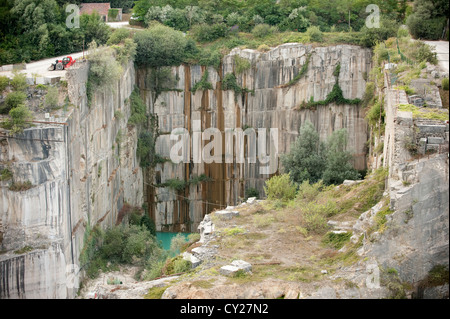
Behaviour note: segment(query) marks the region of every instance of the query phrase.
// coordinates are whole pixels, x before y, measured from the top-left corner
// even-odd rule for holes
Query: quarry
[[[325,298],[448,298],[449,210],[449,138],[448,107],[439,94],[448,71],[427,62],[407,87],[399,85],[401,61],[379,58],[378,51],[352,44],[296,43],[292,42],[261,50],[236,47],[223,56],[218,67],[183,63],[165,68],[164,79],[171,79],[156,91],[154,82],[158,69],[138,65],[131,59],[122,63],[119,77],[106,89],[91,90],[89,50],[66,70],[39,76],[27,75],[26,102],[33,114],[32,125],[15,134],[3,127],[0,132],[0,298],[91,298],[122,299],[141,298],[186,299]],[[88,277],[84,261],[91,234],[131,221],[130,207],[136,207],[154,223],[156,232],[199,233],[198,239],[189,241],[173,258],[189,261],[189,271],[167,273],[152,280],[142,280],[148,269],[142,273],[134,263],[103,273],[94,279]],[[321,141],[343,128],[347,133],[346,150],[352,153],[351,165],[364,174],[357,180],[346,180],[338,186],[313,186],[313,194],[283,202],[266,198],[267,180],[284,172],[279,156],[289,152],[306,122],[312,123]],[[307,208],[327,212],[324,231],[319,234],[299,213]],[[383,111],[371,122],[364,107],[369,82],[375,82],[374,92]],[[151,164],[143,165],[137,151],[145,133],[149,135]],[[49,86],[57,87],[59,108],[47,109],[41,106]],[[136,98],[142,101],[147,119],[139,125],[130,120],[136,113]],[[336,85],[341,89],[343,100],[328,100]],[[224,87],[231,73],[238,88]],[[1,96],[2,104],[13,89],[8,87]],[[14,74],[3,66],[2,74]],[[216,149],[213,157],[207,144]],[[247,68],[238,68],[246,60]],[[249,196],[249,188],[258,195]]]

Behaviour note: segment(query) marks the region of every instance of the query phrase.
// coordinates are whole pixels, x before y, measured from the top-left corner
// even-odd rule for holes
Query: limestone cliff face
[[[185,128],[193,137],[193,132],[213,127],[221,130],[223,142],[227,129],[244,128],[267,129],[266,151],[270,149],[269,128],[278,128],[278,154],[286,153],[297,137],[301,125],[310,120],[315,126],[323,141],[336,129],[346,128],[349,135],[348,149],[354,153],[354,163],[357,170],[366,168],[364,144],[367,140],[367,127],[362,109],[355,105],[330,105],[319,106],[314,110],[299,110],[299,104],[312,98],[316,101],[325,100],[335,84],[336,78],[333,73],[340,63],[339,84],[346,99],[362,98],[365,88],[365,79],[371,68],[371,51],[357,46],[343,45],[325,47],[297,44],[285,44],[264,53],[253,50],[235,49],[225,56],[219,69],[196,66],[181,66],[171,68],[174,78],[179,79],[172,91],[164,91],[153,101],[148,78],[150,70],[137,70],[137,79],[150,113],[157,114],[160,134],[156,144],[156,153],[169,159],[171,148],[175,142],[170,140],[170,133],[176,128]],[[205,214],[215,209],[236,204],[239,199],[245,196],[245,189],[255,187],[262,196],[264,183],[270,174],[261,174],[260,168],[264,165],[258,160],[254,163],[238,163],[235,153],[233,163],[219,164],[193,163],[195,150],[191,139],[190,154],[190,163],[176,164],[169,162],[158,164],[148,183],[156,185],[147,187],[148,203],[155,202],[152,209],[158,230],[195,230]],[[209,176],[215,181],[188,185],[184,191],[175,191],[167,187],[157,187],[171,178],[185,180],[202,174]],[[232,90],[222,90],[222,81],[229,72],[236,75],[237,84],[247,92],[237,94]],[[209,71],[207,80],[214,89],[191,91],[195,84],[200,81],[205,71]],[[248,60],[252,66],[240,74],[236,72],[235,55]],[[296,76],[310,54],[310,59],[307,71],[294,86],[284,86]],[[279,162],[271,161],[269,165],[275,165],[275,170],[281,166]],[[202,143],[202,147],[209,143],[209,139]],[[245,150],[249,143],[245,142]]]
[[[62,124],[41,124],[26,130],[19,136],[1,138],[1,163],[12,171],[14,182],[30,181],[33,186],[30,190],[17,192],[9,190],[10,181],[3,181],[0,188],[0,249],[7,252],[0,255],[0,298],[73,298],[81,276],[79,258],[83,245],[87,223],[92,227],[97,224],[105,227],[114,225],[119,211],[124,202],[140,206],[143,198],[142,185],[142,173],[134,156],[137,140],[136,129],[127,126],[130,109],[126,100],[132,92],[135,82],[135,72],[132,64],[126,66],[120,79],[114,87],[104,92],[95,92],[91,107],[87,105],[86,88],[89,66],[85,63],[67,73],[69,98],[74,107],[57,120]],[[124,116],[119,118],[115,116],[118,109]]]

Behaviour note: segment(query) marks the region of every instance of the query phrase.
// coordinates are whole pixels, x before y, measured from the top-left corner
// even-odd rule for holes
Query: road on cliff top
[[[433,51],[437,53],[437,58],[439,62],[439,66],[446,72],[448,73],[449,71],[449,42],[447,41],[422,41],[425,43],[435,48]]]

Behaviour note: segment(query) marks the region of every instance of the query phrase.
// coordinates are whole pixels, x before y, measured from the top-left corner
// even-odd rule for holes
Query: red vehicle
[[[49,68],[49,70],[63,70],[68,68],[75,63],[76,60],[71,57],[72,56],[69,56],[65,57],[61,60],[56,60],[54,64],[53,62]]]

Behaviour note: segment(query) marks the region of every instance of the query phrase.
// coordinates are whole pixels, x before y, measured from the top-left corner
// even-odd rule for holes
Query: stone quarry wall
[[[185,128],[193,136],[192,132],[212,127],[217,128],[223,133],[225,129],[244,128],[267,128],[266,150],[270,147],[269,128],[278,128],[278,154],[286,153],[297,137],[301,126],[307,120],[314,124],[320,135],[321,140],[325,140],[334,130],[346,128],[349,135],[348,149],[354,153],[354,164],[357,169],[366,169],[366,156],[364,148],[368,132],[363,110],[359,106],[330,104],[313,109],[298,110],[301,103],[312,98],[316,101],[324,100],[335,84],[334,70],[340,64],[339,84],[346,99],[362,98],[365,90],[365,79],[371,68],[371,51],[357,46],[343,45],[325,47],[297,44],[285,44],[264,53],[253,50],[235,49],[225,56],[219,69],[199,66],[181,66],[172,68],[172,75],[179,81],[171,91],[164,91],[154,100],[148,78],[150,70],[142,69],[137,71],[138,86],[150,112],[158,117],[160,135],[156,143],[156,152],[166,158],[170,157],[170,150],[175,141],[170,141],[170,134],[174,128]],[[245,188],[256,187],[262,197],[264,183],[270,174],[260,174],[259,157],[256,163],[237,163],[217,164],[193,163],[193,150],[191,145],[191,163],[175,164],[171,162],[159,163],[146,182],[155,186],[147,186],[146,192],[158,230],[195,230],[205,214],[228,205],[234,205],[245,196]],[[222,80],[229,73],[236,72],[235,54],[251,62],[251,68],[236,76],[238,85],[249,90],[238,95],[232,90],[221,90]],[[168,187],[157,187],[170,179],[186,180],[202,174],[212,178],[215,182],[204,182],[186,187],[184,191],[178,192]],[[282,87],[298,74],[308,55],[311,55],[307,72],[294,86]],[[206,69],[208,73],[208,81],[214,89],[192,91],[193,86],[200,80]],[[280,162],[270,161],[276,168],[280,167]],[[200,122],[200,129],[194,126]],[[210,141],[203,141],[203,146]]]
[[[443,287],[421,287],[422,281],[427,278],[429,272],[434,266],[443,265],[448,267],[449,263],[449,166],[448,149],[449,141],[448,134],[449,128],[448,123],[437,121],[414,119],[411,113],[398,111],[397,106],[407,100],[405,91],[392,89],[388,85],[389,81],[386,77],[385,103],[386,123],[384,141],[384,166],[389,168],[386,194],[389,198],[390,208],[394,213],[386,216],[388,221],[386,230],[377,236],[375,241],[365,241],[363,250],[367,256],[375,257],[379,265],[385,269],[394,268],[398,271],[399,276],[402,281],[407,282],[416,290],[416,297],[427,298],[448,298],[448,284]],[[412,141],[419,145],[418,155],[412,156],[410,151],[406,147],[405,141]],[[432,151],[429,155],[419,149],[426,147]]]
[[[3,181],[0,185],[0,222],[1,226],[0,259],[0,298],[73,298],[83,273],[79,260],[83,245],[86,227],[99,224],[104,228],[115,224],[118,213],[124,202],[138,206],[142,205],[142,173],[135,158],[137,135],[135,128],[126,126],[131,109],[126,101],[135,86],[135,67],[131,64],[124,67],[122,76],[113,88],[93,93],[91,107],[87,104],[86,87],[88,76],[88,63],[82,63],[67,73],[69,99],[73,106],[64,117],[57,120],[63,124],[39,124],[14,137],[2,137],[0,142],[2,166],[8,165],[13,174],[15,182],[30,181],[34,186],[29,190],[17,192],[9,190],[10,181]],[[118,109],[124,116],[119,118],[115,116]]]

